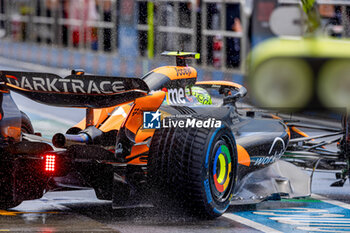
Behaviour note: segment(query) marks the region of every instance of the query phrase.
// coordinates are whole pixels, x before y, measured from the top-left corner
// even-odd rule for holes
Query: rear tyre
[[[13,179],[14,173],[13,175],[14,168],[12,162],[6,161],[0,161],[1,165],[0,176],[0,185],[1,189],[0,196],[0,210],[4,210],[18,206],[23,201],[17,200],[14,197],[14,186]]]
[[[2,189],[0,196],[0,209],[7,209],[15,207],[21,204],[22,200],[14,200],[13,193],[13,188],[12,175],[13,168],[10,162],[8,166],[6,166],[2,167],[0,173],[0,185]],[[23,112],[21,112],[21,132],[24,133],[30,134],[34,134],[34,130],[30,120],[28,116]]]
[[[151,192],[156,199],[154,203],[163,207],[172,207],[178,209],[185,210],[192,215],[202,218],[214,218],[223,214],[229,206],[236,179],[237,165],[237,154],[235,140],[230,129],[224,126],[218,129],[194,128],[163,128],[156,131],[153,137],[149,152],[148,171],[149,181]]]

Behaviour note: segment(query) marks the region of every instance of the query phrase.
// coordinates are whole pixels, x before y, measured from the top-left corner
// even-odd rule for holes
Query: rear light
[[[54,155],[46,155],[45,158],[45,171],[50,172],[54,172],[55,170],[56,160],[56,156]]]

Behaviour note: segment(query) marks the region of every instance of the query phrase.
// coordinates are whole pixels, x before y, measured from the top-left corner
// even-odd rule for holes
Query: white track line
[[[345,203],[340,201],[330,199],[326,197],[316,194],[312,194],[311,197],[315,199],[323,201],[323,202],[338,206],[346,209],[350,209],[350,204]]]
[[[232,213],[226,213],[222,216],[224,217],[231,220],[235,221],[255,229],[268,233],[282,233],[282,232],[269,227],[251,220]],[[320,200],[323,202],[338,206],[346,209],[350,209],[350,204],[345,203],[340,201],[330,199],[321,195],[313,194],[310,196],[315,199]]]
[[[282,233],[282,232],[269,227],[264,225],[242,217],[231,213],[226,213],[222,216],[226,218],[245,225],[263,232],[270,233]]]

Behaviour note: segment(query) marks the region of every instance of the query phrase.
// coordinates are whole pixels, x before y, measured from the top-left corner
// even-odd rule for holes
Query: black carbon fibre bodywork
[[[1,113],[0,122],[0,128],[1,132],[0,137],[0,147],[2,147],[7,146],[9,142],[17,142],[20,140],[21,132],[21,115],[20,111],[9,93],[0,93],[0,115]]]
[[[148,86],[150,90],[161,90],[163,87],[168,88],[175,88],[184,87],[190,85],[194,85],[196,81],[196,78],[186,79],[171,80],[168,76],[165,75],[160,73],[156,73],[152,71],[142,77],[142,79]]]

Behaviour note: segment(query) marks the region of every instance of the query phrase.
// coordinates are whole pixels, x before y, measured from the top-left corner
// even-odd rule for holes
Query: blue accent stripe
[[[220,211],[215,208],[214,207],[213,211],[218,214],[222,214],[223,212]]]
[[[216,153],[214,161],[213,171],[213,175],[217,174],[216,173],[216,170],[218,158],[222,151],[221,152],[221,148],[220,146]]]
[[[210,140],[209,143],[207,150],[205,164],[205,168],[208,168],[208,163],[209,155],[211,148],[212,143],[215,136],[218,132],[218,131],[224,127],[225,126],[223,126],[219,128],[215,131]]]
[[[210,192],[209,182],[207,178],[204,182],[204,185],[207,198],[207,202],[210,203],[212,202],[211,191]]]

